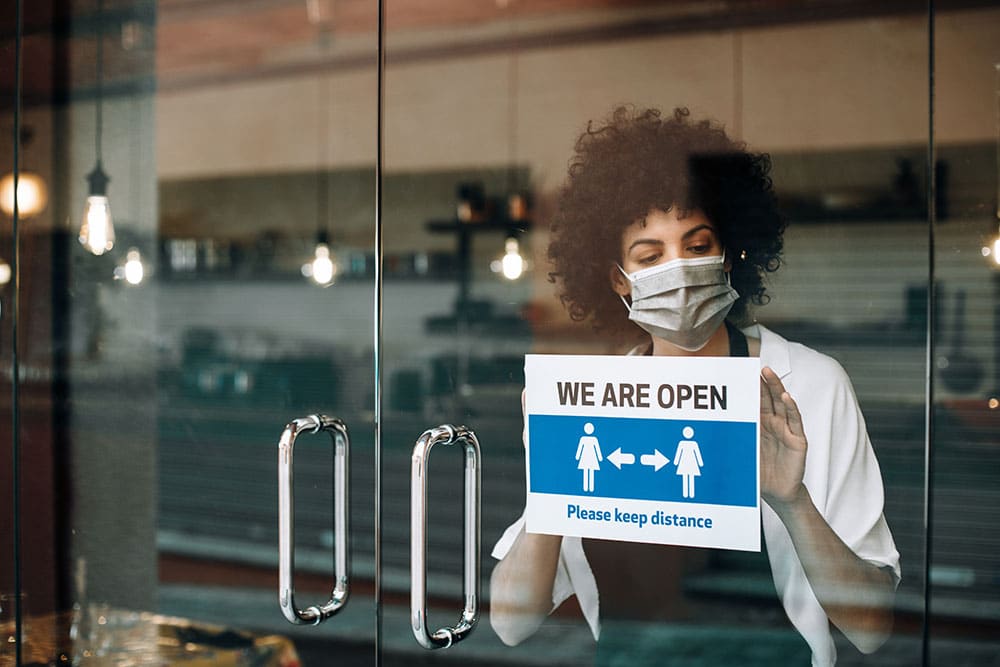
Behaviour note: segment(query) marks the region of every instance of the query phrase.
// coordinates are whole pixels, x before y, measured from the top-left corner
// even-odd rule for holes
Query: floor
[[[171,585],[160,587],[160,612],[216,622],[225,617],[231,626],[287,635],[295,641],[304,667],[374,665],[374,605],[356,600],[352,608],[318,627],[292,626],[282,619],[273,592],[258,590],[220,589],[195,586]],[[593,666],[595,658],[594,643],[586,626],[576,619],[551,618],[538,634],[517,647],[503,646],[484,619],[470,639],[447,650],[430,652],[418,646],[410,633],[408,608],[403,604],[385,604],[382,614],[383,663],[386,667],[443,664],[468,665],[476,667]],[[602,666],[679,665],[685,667],[712,667],[736,665],[743,667],[768,667],[799,664],[799,638],[783,631],[718,626],[669,624],[656,627],[636,628],[619,634],[618,640],[633,650],[627,660],[602,659]],[[865,657],[849,646],[843,638],[838,636],[838,667],[911,667],[921,664],[922,645],[919,634],[896,633],[880,651]],[[929,665],[944,667],[1000,667],[1000,639],[961,639],[945,638],[932,641]],[[457,610],[431,609],[430,623],[442,625],[457,621]],[[671,646],[670,657],[650,647]]]

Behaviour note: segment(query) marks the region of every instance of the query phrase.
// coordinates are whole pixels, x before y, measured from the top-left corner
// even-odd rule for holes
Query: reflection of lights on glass
[[[235,393],[242,395],[248,394],[253,387],[252,376],[245,370],[237,370],[233,377],[233,386]]]
[[[505,254],[501,261],[501,271],[504,277],[509,280],[516,280],[522,275],[524,268],[524,261],[519,251],[519,241],[515,238],[511,237],[506,240],[505,245]]]
[[[514,221],[522,221],[526,220],[528,216],[529,204],[528,196],[524,193],[515,193],[508,196],[507,205],[508,203],[508,217]]]
[[[142,259],[140,251],[137,248],[133,247],[128,250],[125,262],[114,269],[114,277],[118,280],[123,280],[132,285],[138,285],[144,280],[146,271]]]
[[[10,265],[4,260],[0,259],[0,285],[5,285],[9,283],[12,277],[12,270]]]
[[[999,234],[993,241],[991,246],[983,246],[981,249],[982,257],[987,258],[992,257],[993,261],[992,263],[996,266],[1000,266],[1000,234]]]
[[[33,216],[41,212],[47,204],[48,192],[44,181],[38,174],[23,171],[18,174],[17,193],[18,215],[25,218]],[[12,216],[14,208],[14,173],[9,173],[0,180],[0,208],[7,216]]]
[[[332,260],[330,251],[328,246],[323,243],[318,243],[315,249],[315,255],[312,261],[303,265],[301,271],[303,276],[310,279],[318,285],[325,286],[332,284],[336,276],[336,266]]]
[[[490,262],[490,268],[492,272],[501,274],[507,279],[512,281],[518,279],[523,273],[526,267],[526,262],[520,254],[518,240],[513,237],[509,237],[505,243],[505,253],[502,259]]]
[[[88,195],[79,237],[79,242],[92,253],[100,256],[114,247],[115,236],[108,198],[103,195]]]
[[[139,251],[135,248],[131,248],[128,252],[126,262],[124,266],[124,276],[126,281],[133,285],[137,285],[142,282],[144,275],[144,269]]]
[[[991,397],[988,402],[988,405],[991,410],[996,409],[1000,406],[1000,400],[995,397]]]

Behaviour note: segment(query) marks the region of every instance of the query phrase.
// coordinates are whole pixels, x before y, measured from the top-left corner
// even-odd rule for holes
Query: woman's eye
[[[660,255],[656,254],[640,258],[639,261],[640,264],[649,265],[655,264],[659,259]]]
[[[699,245],[689,246],[687,251],[697,254],[704,254],[708,252],[712,247],[708,244],[701,244]]]

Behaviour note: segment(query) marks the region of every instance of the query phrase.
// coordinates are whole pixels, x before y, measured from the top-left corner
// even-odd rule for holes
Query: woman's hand
[[[539,628],[552,609],[552,591],[560,554],[562,537],[553,535],[529,534],[522,528],[509,551],[495,567],[490,579],[490,622],[501,641],[510,646],[517,645],[530,636]],[[521,404],[526,429],[526,391],[522,391]]]
[[[762,369],[760,385],[760,440],[761,492],[768,505],[786,504],[800,498],[804,488],[802,484],[805,466],[807,443],[800,414],[795,402],[785,389],[779,377],[770,367]]]
[[[894,581],[887,570],[861,559],[839,538],[816,508],[803,482],[807,443],[800,413],[796,404],[772,369],[765,367],[761,374],[761,490],[763,498],[778,515],[788,532],[813,591],[829,617],[862,652],[869,653],[877,649],[888,638],[893,622]]]

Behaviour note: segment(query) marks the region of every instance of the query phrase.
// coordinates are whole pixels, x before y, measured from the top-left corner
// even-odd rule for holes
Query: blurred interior
[[[891,1],[385,0],[384,170],[377,172],[377,4],[369,0],[48,0],[24,3],[20,97],[16,87],[17,24],[12,6],[0,13],[0,152],[3,170],[40,175],[48,199],[37,213],[22,206],[15,235],[9,210],[0,229],[0,410],[0,583],[0,592],[14,590],[14,527],[19,519],[25,612],[42,614],[92,601],[293,638],[305,665],[322,664],[336,651],[346,664],[369,664],[376,649],[393,665],[428,660],[409,632],[409,454],[416,436],[439,423],[465,423],[479,434],[484,456],[483,577],[492,570],[491,546],[524,505],[520,402],[524,353],[614,353],[622,350],[566,316],[546,272],[547,227],[577,134],[620,103],[690,110],[720,120],[733,135],[772,155],[775,187],[789,221],[784,266],[770,284],[771,302],[754,313],[766,326],[838,359],[854,384],[886,482],[886,514],[904,563],[893,638],[875,655],[862,656],[837,637],[841,665],[977,664],[1000,651],[1000,348],[1000,10],[991,2],[908,3]],[[349,611],[319,628],[292,627],[277,609],[275,444],[285,422],[316,411],[339,416],[351,427],[353,596]],[[777,608],[767,572],[749,568],[740,553],[720,551],[707,561],[677,564],[677,596],[698,601],[705,627],[765,627]],[[298,588],[304,598],[328,593],[332,531],[330,451],[303,445],[297,470]],[[459,607],[461,546],[458,457],[437,453],[429,550],[432,617],[445,624]],[[434,658],[473,664],[584,664],[588,657],[586,626],[568,603],[536,638],[515,649],[503,647],[484,621],[474,639]],[[116,239],[112,249],[97,256],[77,242],[96,152],[105,171]],[[375,299],[380,286],[383,306],[378,380],[381,391],[381,534],[376,536]],[[381,176],[382,257],[376,247],[376,183]],[[376,540],[382,557],[381,590],[375,591]],[[20,518],[12,499],[14,474],[20,474]],[[20,291],[9,273],[18,246]],[[376,592],[383,621],[376,643]],[[321,244],[333,264],[315,261]]]

